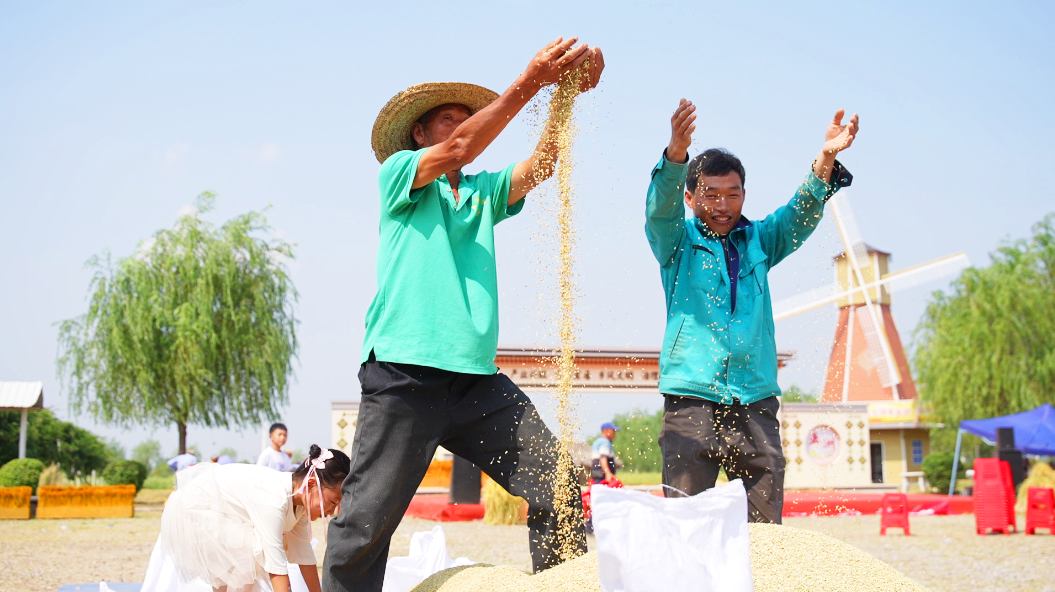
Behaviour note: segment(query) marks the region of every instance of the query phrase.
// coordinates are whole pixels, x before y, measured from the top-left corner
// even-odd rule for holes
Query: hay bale
[[[1027,509],[1027,501],[1028,488],[1033,487],[1045,487],[1055,489],[1055,470],[1046,463],[1042,462],[1035,462],[1032,467],[1027,477],[1020,485],[1017,494],[1017,500],[1015,508],[1016,512],[1021,513],[1025,513]]]
[[[860,550],[827,535],[786,526],[762,524],[750,524],[752,567],[755,592],[929,592],[925,588],[885,563]],[[479,565],[457,568],[437,573],[414,588],[413,592],[467,592],[481,590],[500,592],[600,592],[600,583],[596,553],[591,553],[533,576],[507,566],[498,567]]]
[[[483,489],[482,496],[485,508],[484,523],[490,525],[513,525],[526,523],[526,519],[523,514],[522,508],[526,502],[523,498],[511,495],[503,488],[492,480],[488,480]]]

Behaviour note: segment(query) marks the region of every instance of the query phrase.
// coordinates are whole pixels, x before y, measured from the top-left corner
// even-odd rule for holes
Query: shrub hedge
[[[39,460],[30,458],[11,460],[0,468],[0,486],[7,487],[17,487],[24,486],[31,487],[35,493],[38,485],[41,473],[45,470],[45,464]]]
[[[137,492],[141,489],[148,474],[148,470],[146,466],[139,462],[134,460],[118,460],[112,462],[105,467],[102,473],[102,478],[110,485],[121,485],[123,484],[134,485]]]

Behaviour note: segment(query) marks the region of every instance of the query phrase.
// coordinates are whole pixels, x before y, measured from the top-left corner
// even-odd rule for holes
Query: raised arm
[[[668,265],[672,260],[685,231],[684,189],[689,147],[691,143],[691,136],[695,129],[696,107],[689,101],[682,98],[671,119],[671,139],[659,163],[653,170],[646,202],[646,235],[656,258],[662,266]]]
[[[445,140],[427,148],[419,160],[412,189],[423,187],[444,174],[457,170],[470,163],[490,145],[509,123],[540,89],[559,80],[561,76],[579,66],[588,54],[589,48],[585,43],[573,47],[578,38],[573,37],[566,40],[559,38],[538,52],[532,59],[528,66],[499,98],[464,121]]]
[[[845,110],[839,109],[827,127],[824,146],[813,165],[812,171],[802,183],[789,203],[765,218],[758,226],[762,246],[768,257],[771,268],[800,247],[817,227],[823,215],[824,205],[841,187],[849,185],[851,177],[836,160],[837,153],[850,147],[856,137],[859,127],[859,118],[855,113],[847,125],[841,125]],[[838,170],[838,178],[833,179],[832,174]]]
[[[535,151],[528,159],[520,162],[514,167],[508,201],[509,206],[522,199],[534,188],[553,175],[558,159],[559,152],[557,126],[551,115],[547,122]],[[588,68],[581,80],[579,92],[586,92],[596,87],[604,67],[604,59],[600,48],[595,47],[589,50],[588,55],[589,59]]]

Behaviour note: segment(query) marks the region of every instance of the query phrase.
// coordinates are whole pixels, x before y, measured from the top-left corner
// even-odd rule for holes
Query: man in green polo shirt
[[[502,96],[478,86],[455,83],[431,83],[414,86],[395,96],[382,110],[373,128],[372,145],[382,166],[379,175],[381,212],[376,295],[368,311],[360,373],[362,397],[352,455],[353,465],[343,487],[344,496],[340,512],[329,527],[323,588],[328,592],[381,591],[390,541],[439,445],[472,462],[511,493],[528,500],[531,556],[535,572],[558,564],[560,547],[551,480],[556,471],[556,441],[527,396],[497,369],[498,305],[494,226],[523,209],[526,194],[552,173],[558,154],[554,129],[548,124],[533,155],[496,173],[463,174],[460,169],[475,159],[538,92],[590,59],[580,90],[596,87],[604,65],[601,50],[561,38],[541,50]],[[573,546],[586,552],[581,524],[571,535]]]

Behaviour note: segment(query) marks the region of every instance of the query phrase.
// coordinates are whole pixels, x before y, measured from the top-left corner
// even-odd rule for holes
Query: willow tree
[[[92,257],[87,264],[96,270],[89,289],[89,305],[86,314],[60,323],[58,369],[70,392],[71,406],[76,413],[86,408],[98,421],[119,426],[176,424],[181,454],[186,451],[187,425],[242,426],[277,417],[278,407],[286,402],[297,346],[294,307],[297,295],[284,262],[293,258],[292,245],[272,237],[264,215],[253,211],[235,218],[216,228],[198,215],[212,209],[214,195],[205,192],[197,199],[197,211],[180,217],[172,229],[160,231],[140,245],[137,252],[114,263],[109,255]]]
[[[949,294],[935,292],[915,333],[917,345],[914,359],[921,397],[931,409],[937,420],[955,428],[962,419],[985,418],[1028,410],[1046,402],[1055,402],[1055,214],[1050,214],[1033,226],[1033,237],[1008,242],[991,254],[992,264],[988,267],[967,269],[953,284]]]

